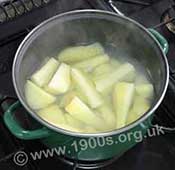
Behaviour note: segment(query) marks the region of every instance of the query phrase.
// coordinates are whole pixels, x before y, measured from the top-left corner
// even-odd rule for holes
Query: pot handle
[[[154,37],[159,43],[161,46],[164,53],[167,54],[168,52],[169,46],[167,41],[160,33],[155,30],[151,28],[148,29],[148,30]]]
[[[7,127],[13,135],[14,135],[18,138],[20,139],[27,140],[38,139],[48,137],[52,132],[48,129],[44,127],[39,129],[33,130],[27,130],[23,129],[14,117],[13,114],[16,110],[17,108],[21,107],[21,103],[18,101],[16,102],[9,107],[4,114],[4,121]]]

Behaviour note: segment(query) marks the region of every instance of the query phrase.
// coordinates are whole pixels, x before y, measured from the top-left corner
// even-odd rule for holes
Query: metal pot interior
[[[156,94],[153,102],[153,106],[157,103],[161,96],[165,88],[167,79],[167,67],[166,63],[164,59],[163,53],[157,43],[143,27],[137,24],[129,19],[109,13],[100,11],[77,11],[54,17],[43,23],[32,31],[25,39],[19,48],[14,62],[13,69],[13,78],[14,84],[18,97],[25,107],[37,120],[41,119],[30,109],[25,101],[24,90],[24,85],[26,80],[42,63],[47,57],[57,56],[60,51],[66,47],[71,46],[83,44],[89,44],[95,42],[100,42],[104,47],[113,46],[114,51],[112,53],[112,57],[123,56],[129,56],[138,61],[142,66],[146,68],[150,76],[155,89]]]

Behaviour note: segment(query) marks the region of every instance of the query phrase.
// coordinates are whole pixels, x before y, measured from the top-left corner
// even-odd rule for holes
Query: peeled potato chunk
[[[66,120],[64,114],[60,109],[58,105],[54,104],[52,105],[51,105],[47,107],[42,109],[37,112],[40,117],[46,121],[56,126],[61,127],[61,124],[66,124]]]
[[[49,82],[56,71],[58,67],[59,63],[56,59],[52,58],[47,62],[47,63],[38,70],[31,76],[31,80],[40,87],[42,87],[48,84],[48,82]]]
[[[128,115],[127,120],[127,124],[129,124],[135,121],[145,113],[150,107],[150,102],[146,99],[141,96],[135,96],[133,105]]]
[[[101,105],[102,105],[103,101],[101,96],[97,91],[95,88],[95,87],[91,81],[86,77],[85,76],[80,70],[76,69],[72,69],[72,77],[75,82],[81,90],[81,91],[86,97],[89,105],[93,108],[95,108]]]
[[[48,85],[47,85],[45,89],[49,92],[56,95],[61,94],[67,92],[69,88],[71,83],[70,72],[70,66],[66,64],[62,63],[51,80]]]
[[[104,55],[100,55],[86,60],[84,60],[73,65],[73,67],[77,68],[82,69],[85,71],[90,72],[96,67],[99,65],[103,64],[109,61],[109,56],[106,54],[102,54]]]
[[[124,78],[128,77],[130,73],[131,73],[135,70],[133,65],[130,64],[130,63],[126,63],[122,65],[117,69],[109,75],[106,77],[102,79],[98,80],[95,82],[96,88],[99,92],[102,92],[106,90],[111,89],[113,85],[119,81],[124,79]]]
[[[84,103],[77,97],[75,96],[72,100],[65,108],[66,111],[76,119],[77,119],[85,123],[86,124],[91,126],[95,128],[96,129],[102,130],[106,129],[105,124],[104,126],[104,121],[99,117]]]
[[[26,100],[28,104],[31,108],[35,110],[40,109],[46,107],[51,104],[55,102],[56,101],[56,97],[55,97],[50,94],[46,92],[42,89],[29,80],[28,79],[25,85],[25,94]]]
[[[145,98],[152,99],[154,91],[153,85],[149,83],[148,84],[144,84],[136,85],[135,89],[137,94],[144,97]]]
[[[58,56],[59,61],[68,63],[77,62],[90,58],[92,58],[93,57],[104,53],[104,50],[102,46],[98,43],[95,43],[90,45],[84,46],[71,47],[64,49],[66,50],[61,51],[59,55]]]
[[[113,103],[117,119],[116,124],[117,128],[121,128],[125,126],[129,110],[131,106],[133,100],[134,92],[134,84],[132,83],[121,82],[117,83],[114,89],[113,96]]]

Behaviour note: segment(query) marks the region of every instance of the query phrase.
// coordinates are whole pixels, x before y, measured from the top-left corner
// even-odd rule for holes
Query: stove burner
[[[135,0],[114,0],[116,1],[128,4],[138,5],[145,6],[149,6],[151,3],[141,1]],[[108,0],[108,2],[112,1],[113,0]]]
[[[59,157],[58,159],[64,163],[68,165],[73,167],[73,170],[82,169],[93,169],[102,168],[107,166],[110,165],[117,160],[120,156],[116,156],[118,157],[115,157],[111,159],[99,161],[80,161],[71,159],[64,157]]]
[[[0,2],[0,23],[2,23],[9,20],[13,19],[18,16],[23,15],[23,14],[28,12],[36,8],[42,7],[42,6],[46,5],[52,1],[53,0],[7,0]]]
[[[162,25],[165,25],[169,31],[173,33],[174,35],[175,33],[175,5],[172,6],[165,11],[162,16],[161,20],[163,21]]]
[[[105,4],[114,12],[115,12],[120,15],[124,15],[124,12],[121,12],[119,8],[118,7],[119,4],[125,4],[130,5],[135,7],[139,6],[137,7],[141,7],[141,8],[150,6],[152,3],[153,2],[146,2],[135,0],[104,0]]]

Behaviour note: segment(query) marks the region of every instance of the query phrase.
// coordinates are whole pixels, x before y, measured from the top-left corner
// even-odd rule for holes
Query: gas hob
[[[153,170],[157,169],[164,170],[170,170],[175,169],[175,129],[175,111],[174,107],[175,99],[175,36],[167,27],[167,23],[161,18],[165,11],[173,6],[175,1],[161,0],[91,0],[14,0],[10,1],[6,0],[0,3],[0,98],[5,100],[1,101],[0,119],[0,169],[5,170],[45,170],[52,166],[52,170],[61,169],[67,170],[87,168],[86,165],[80,167],[80,163],[76,162],[68,162],[61,158],[55,155],[46,159],[32,160],[28,160],[28,163],[24,166],[18,166],[13,159],[15,154],[20,151],[23,151],[27,153],[40,151],[47,149],[40,142],[39,140],[31,141],[25,141],[15,138],[8,130],[4,124],[2,117],[4,112],[10,104],[17,100],[12,83],[11,70],[15,53],[20,43],[27,34],[37,25],[46,19],[55,15],[72,10],[83,9],[99,9],[106,10],[123,14],[139,22],[148,28],[154,28],[162,34],[168,41],[170,47],[167,56],[170,66],[170,80],[168,90],[163,102],[157,111],[154,120],[154,124],[165,127],[165,134],[152,137],[145,139],[127,152],[119,158],[109,162],[101,162],[100,165],[95,163],[88,169],[115,170],[113,169],[124,170]],[[19,113],[25,110],[18,110],[19,117],[25,128],[35,128],[30,125],[31,116]],[[174,16],[171,13],[172,21]]]

